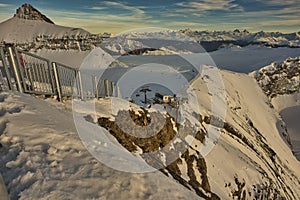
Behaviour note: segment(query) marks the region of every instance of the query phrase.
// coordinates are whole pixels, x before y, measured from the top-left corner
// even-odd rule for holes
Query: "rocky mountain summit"
[[[16,10],[16,15],[15,13],[14,17],[17,17],[21,19],[32,20],[39,20],[44,21],[48,23],[54,24],[54,22],[44,15],[39,11],[31,5],[27,3],[24,4]]]
[[[280,63],[275,62],[257,71],[252,74],[258,82],[261,87],[268,97],[272,98],[278,96],[276,95],[291,94],[299,91],[300,87],[300,74],[299,76],[300,68],[300,56],[295,58],[287,58],[284,62]]]
[[[5,21],[0,23],[0,44],[13,43],[19,48],[25,50],[29,50],[36,51],[40,49],[63,50],[69,50],[69,49],[85,51],[94,48],[95,45],[102,42],[105,37],[109,37],[109,34],[92,34],[85,30],[81,28],[68,27],[57,25],[53,21],[43,14],[37,9],[31,5],[26,3],[19,7],[13,17]]]

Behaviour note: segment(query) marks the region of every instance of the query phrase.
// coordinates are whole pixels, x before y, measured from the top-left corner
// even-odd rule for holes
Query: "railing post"
[[[22,93],[23,93],[23,90],[20,77],[17,65],[15,61],[15,58],[13,52],[12,47],[8,47],[9,55],[11,64],[13,68],[14,73],[18,88],[18,91]]]
[[[47,61],[48,68],[50,81],[51,81],[51,85],[53,94],[55,94],[55,83],[54,79],[55,79],[53,76],[54,70],[52,69],[53,67],[53,65],[51,65],[51,61]]]
[[[97,76],[93,76],[94,80],[95,92],[95,96],[97,100],[99,98],[98,85]]]
[[[53,72],[55,80],[56,88],[59,102],[60,101],[62,101],[61,89],[59,79],[57,68],[56,64],[54,61],[52,64]]]
[[[109,83],[107,79],[104,80],[105,90],[105,96],[108,97],[109,97]]]
[[[81,74],[79,70],[78,69],[77,74],[79,82],[80,95],[82,100],[84,99],[83,89],[82,82]]]
[[[111,89],[111,96],[113,96],[114,92],[114,82],[112,81],[110,81]]]
[[[25,63],[24,64],[23,62],[24,66],[22,64],[21,66],[20,60],[19,53],[15,47],[13,47],[13,51],[14,51],[17,64],[18,67],[19,65],[19,70],[21,78],[23,85],[24,90],[26,91],[26,85],[25,81],[24,74],[23,70],[24,70],[25,70],[25,66],[26,68]],[[22,66],[23,68],[22,70]]]
[[[5,76],[7,80],[9,90],[12,90],[13,89],[12,85],[11,80],[10,72],[9,72],[7,64],[6,59],[3,48],[1,46],[0,49],[0,58],[1,58],[4,69]]]

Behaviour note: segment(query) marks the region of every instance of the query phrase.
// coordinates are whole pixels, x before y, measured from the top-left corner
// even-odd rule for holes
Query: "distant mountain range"
[[[243,46],[254,45],[259,45],[271,47],[283,47],[300,48],[300,31],[296,33],[288,33],[288,34],[277,32],[266,32],[262,31],[255,33],[251,33],[246,30],[241,31],[237,29],[233,31],[193,31],[189,29],[179,31],[193,38],[197,41],[208,51],[212,51],[216,50],[225,46],[229,46],[236,45],[243,47]]]
[[[78,49],[83,51],[90,50],[95,46],[97,46],[112,35],[108,33],[98,34],[92,34],[81,28],[66,27],[57,25],[49,18],[29,4],[25,4],[16,10],[16,12],[13,17],[1,23],[0,24],[0,43],[14,43],[26,50],[35,50],[44,48],[49,49]],[[162,31],[154,33],[131,32],[124,37],[122,35],[123,44],[128,43],[128,49],[135,49],[140,46],[147,47],[149,42],[145,40],[133,43],[127,42],[129,38],[134,38],[145,39],[145,37],[154,38],[159,35],[172,32],[172,34],[176,37],[183,33],[191,39],[201,44],[204,49],[209,52],[217,50],[226,46],[239,46],[258,45],[272,47],[281,47],[300,48],[300,32],[287,34],[276,32],[263,32],[251,33],[246,30],[242,31],[238,30],[230,31],[193,31],[189,29],[176,31]],[[115,53],[124,53],[119,47],[114,45],[106,48]],[[176,51],[175,45],[173,49],[162,49],[162,51]],[[145,53],[145,49],[137,52]],[[125,47],[125,54],[128,53]],[[158,44],[162,42],[160,41],[155,43]]]

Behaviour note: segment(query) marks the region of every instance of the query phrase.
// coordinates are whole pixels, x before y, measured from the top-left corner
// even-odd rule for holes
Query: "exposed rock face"
[[[292,94],[299,91],[300,87],[300,80],[299,76],[300,68],[300,57],[295,57],[297,58],[289,58],[282,63],[278,64],[279,63],[272,63],[272,64],[261,69],[254,74],[254,76],[265,93],[265,94],[271,98],[275,97],[278,95],[288,94]]]
[[[185,139],[193,130],[192,126],[188,123],[183,126],[174,123],[174,118],[169,115],[164,115],[158,112],[153,114],[154,118],[151,118],[151,123],[161,114],[161,118],[165,118],[165,123],[162,129],[154,136],[147,138],[139,138],[129,135],[120,129],[116,121],[112,121],[108,118],[102,117],[98,119],[99,125],[107,129],[118,141],[122,145],[129,151],[135,154],[139,148],[142,152],[141,155],[146,162],[153,167],[158,169],[167,176],[171,177],[190,190],[194,191],[196,194],[205,199],[220,199],[216,194],[211,191],[207,175],[207,168],[205,160],[194,147],[190,146]],[[142,108],[138,113],[132,110],[127,111],[123,110],[118,112],[117,118],[122,127],[131,127],[130,120],[126,120],[125,114],[129,112],[131,118],[137,126],[146,127],[148,124],[147,115],[149,114],[148,110]],[[203,143],[205,136],[205,131],[204,128],[196,133],[195,137],[195,141]],[[171,144],[167,151],[161,149],[169,144]],[[178,129],[181,129],[180,135],[177,133]],[[132,128],[132,132],[139,131]],[[158,153],[153,153],[157,151],[161,151]],[[152,153],[151,155],[147,155],[147,153]]]
[[[24,4],[16,10],[16,14],[14,16],[22,19],[31,20],[39,20],[44,21],[48,23],[54,24],[54,22],[48,18],[35,8],[29,4],[26,3]]]

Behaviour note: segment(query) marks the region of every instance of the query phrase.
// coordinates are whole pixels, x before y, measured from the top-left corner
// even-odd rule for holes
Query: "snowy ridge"
[[[258,198],[273,199],[279,198],[284,196],[288,199],[295,199],[299,198],[299,189],[293,188],[293,182],[298,185],[299,181],[299,164],[291,152],[287,139],[287,134],[284,128],[284,124],[280,119],[277,113],[268,106],[266,98],[255,81],[246,75],[223,71],[221,71],[226,90],[227,114],[224,124],[221,136],[212,152],[206,158],[208,173],[212,191],[224,190],[216,193],[223,197],[228,196],[232,198],[237,194],[248,199]],[[206,102],[203,93],[203,85],[200,87],[202,80],[195,80],[194,85],[199,87],[200,91],[196,95],[202,99],[198,102]],[[285,160],[288,156],[291,163],[286,166]],[[210,105],[202,105],[209,109]],[[233,183],[237,185],[234,188]],[[292,177],[293,181],[288,177]],[[268,174],[267,176],[262,174]]]
[[[52,49],[52,50],[63,49],[65,50],[72,49],[84,51],[92,49],[96,44],[101,42],[104,38],[109,37],[109,34],[92,34],[87,31],[80,28],[66,27],[57,25],[35,8],[29,4],[25,4],[18,8],[16,14],[11,18],[5,21],[0,23],[0,44],[13,43],[20,48],[27,50]]]
[[[66,27],[54,24],[39,20],[31,20],[21,19],[17,17],[13,17],[1,23],[0,24],[0,39],[1,43],[13,43],[17,46],[25,50],[31,50],[35,51],[41,49],[50,49],[54,50],[63,49],[65,50],[72,49],[84,51],[92,49],[96,44],[101,42],[104,39],[102,38],[109,37],[102,34],[92,34],[80,28]]]
[[[34,41],[40,35],[45,35],[51,38],[63,38],[64,35],[81,35],[85,37],[90,34],[90,33],[82,29],[67,27],[60,26],[43,21],[37,20],[31,20],[21,19],[17,17],[13,17],[5,21],[0,24],[0,30],[1,36],[0,40],[9,43],[29,43]]]

